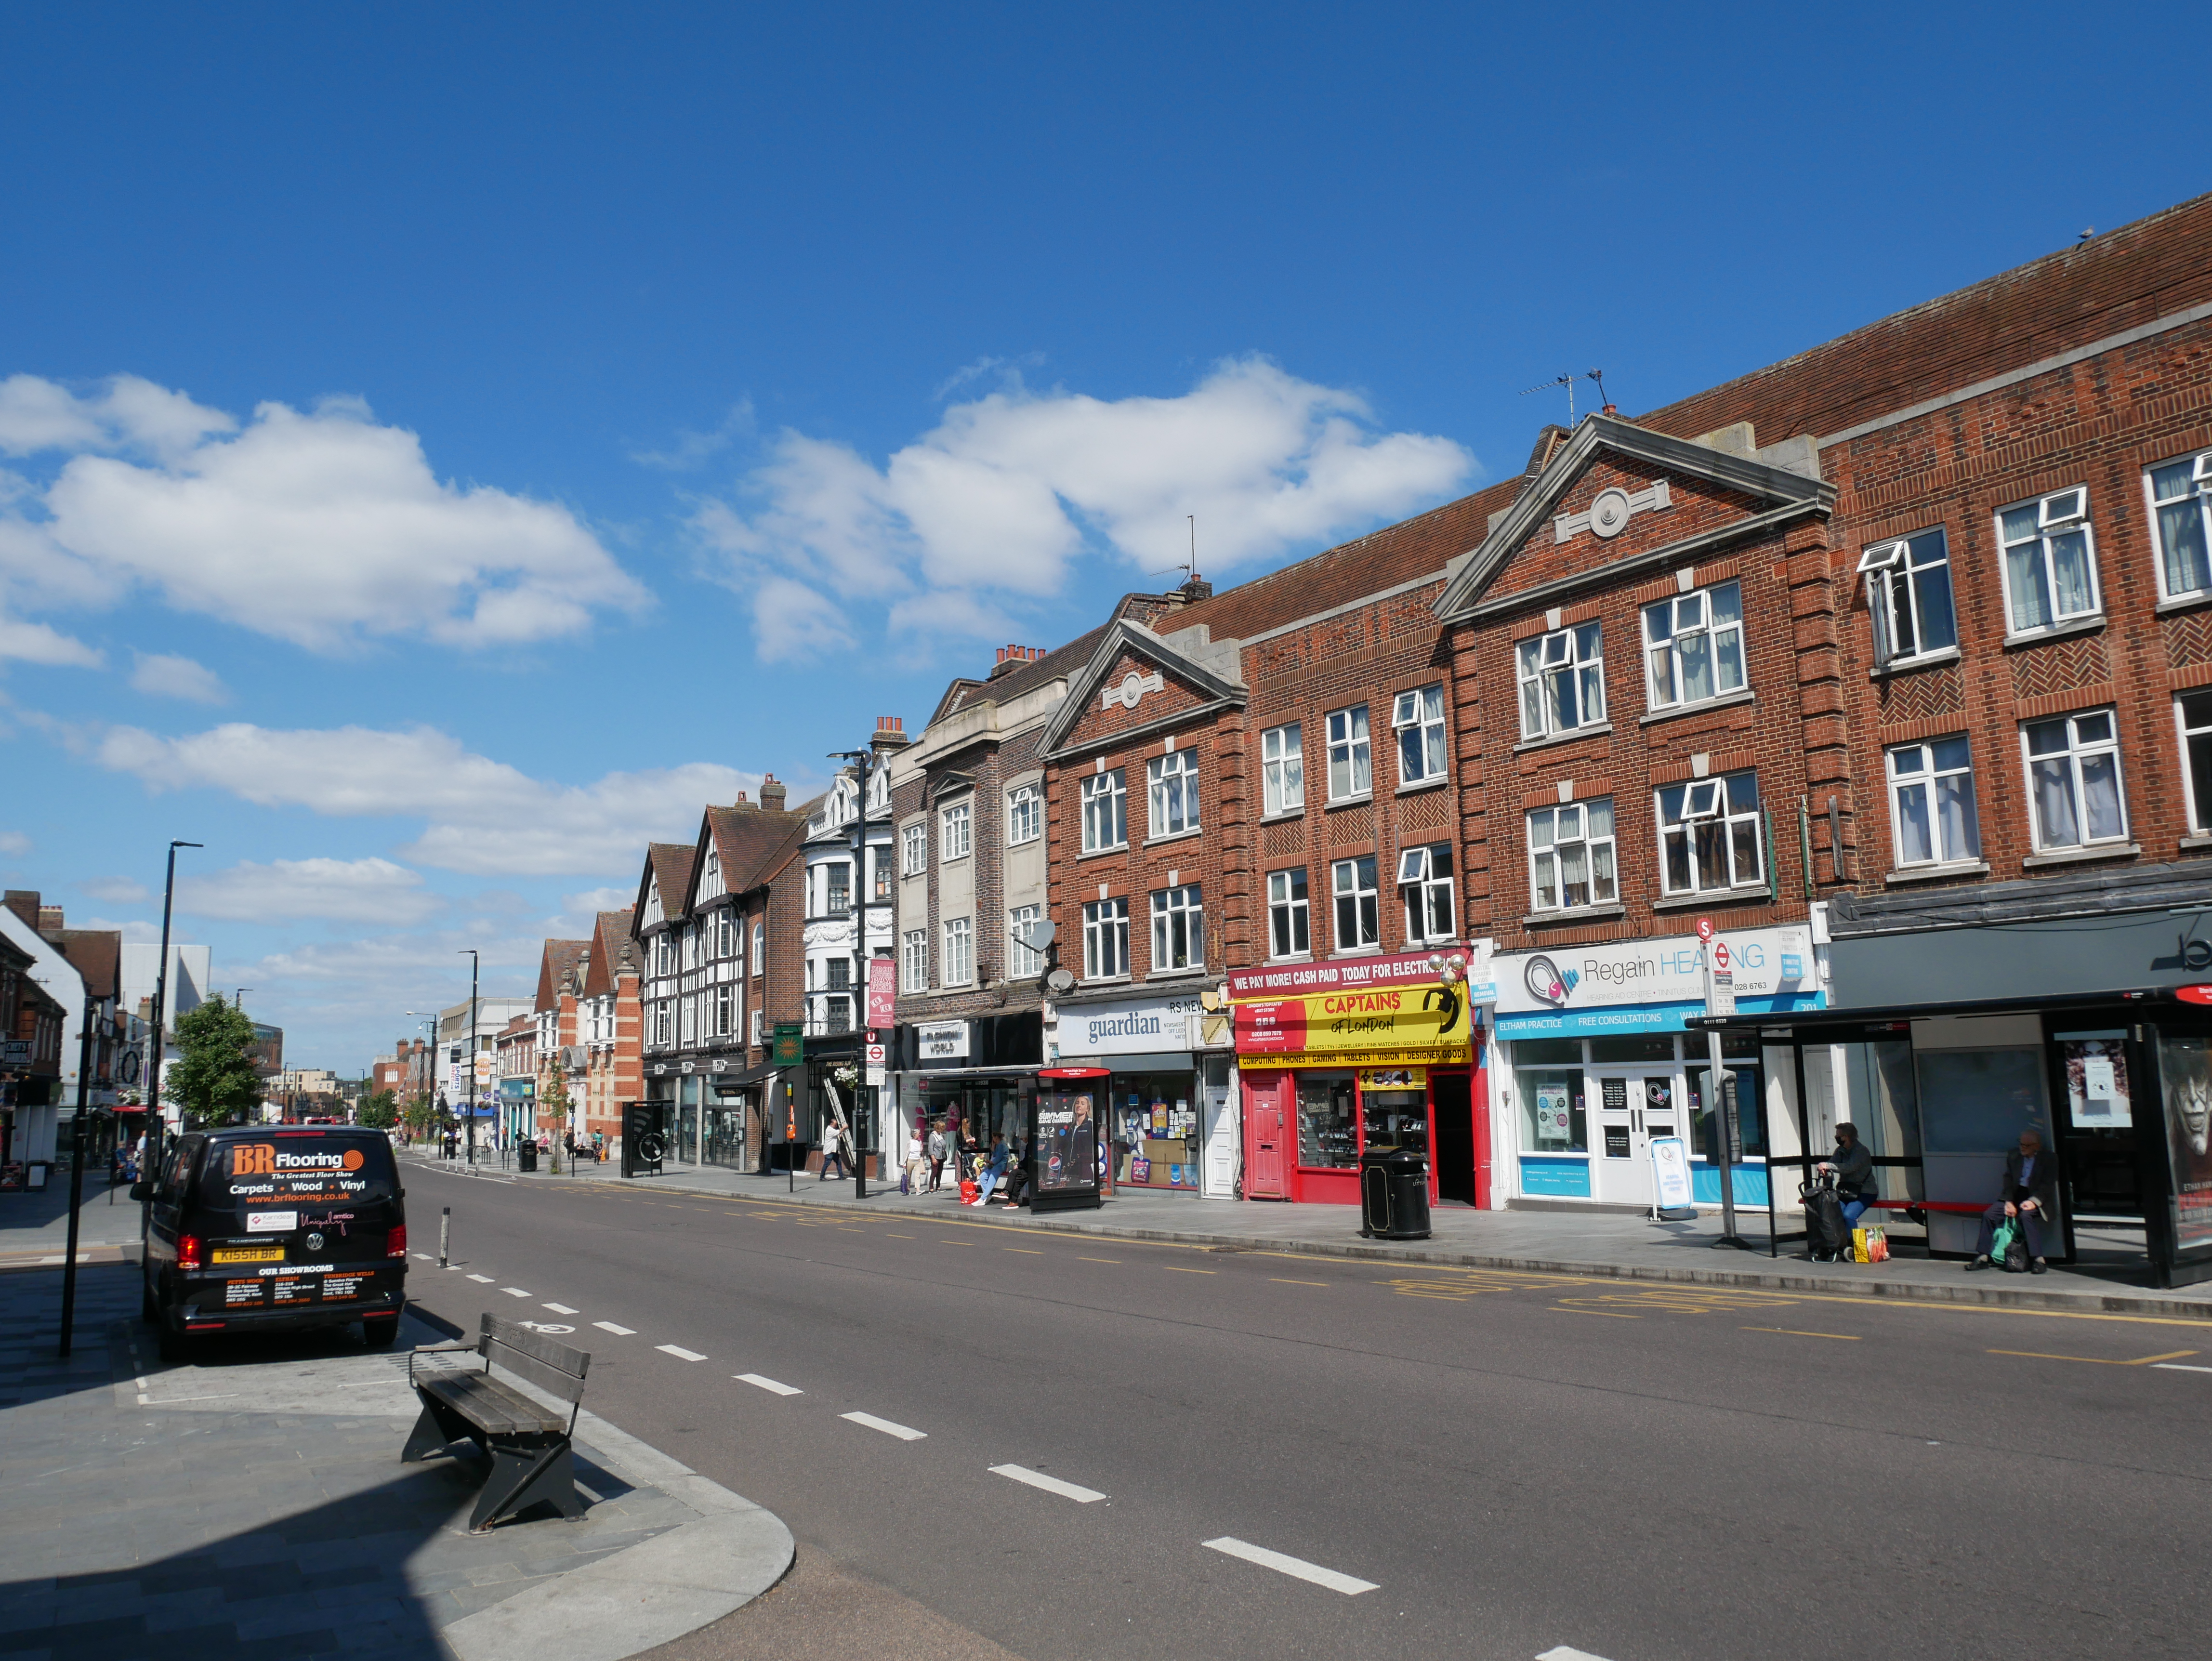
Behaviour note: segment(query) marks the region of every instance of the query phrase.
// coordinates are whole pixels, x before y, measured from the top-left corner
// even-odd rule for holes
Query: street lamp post
[[[151,1037],[146,1112],[147,1159],[141,1164],[140,1180],[150,1180],[159,1170],[163,1132],[160,1114],[160,1092],[165,1045],[165,1027],[176,852],[180,848],[201,849],[204,844],[173,839],[168,845],[161,936]],[[142,1242],[150,1225],[150,1208],[142,1208]]]
[[[866,1162],[868,1152],[860,1135],[861,1108],[867,1088],[866,1060],[868,1029],[866,1023],[867,961],[866,884],[868,799],[872,750],[834,753],[831,758],[851,761],[854,765],[857,789],[852,843],[854,862],[848,890],[853,932],[851,997],[854,1000],[850,1029],[855,1038],[856,1081],[854,1087],[854,1123],[855,1198],[867,1198]],[[872,1131],[875,1116],[872,1109],[867,1115]]]
[[[59,1332],[58,1355],[64,1360],[70,1355],[85,1150],[84,1123],[88,1116],[93,1031],[97,1003],[88,989],[85,1001],[81,1039],[79,1080],[73,1125],[73,1153],[66,1251]]]
[[[467,1161],[471,1167],[475,1162],[476,1120],[477,1108],[477,1090],[478,977],[479,962],[477,949],[466,948],[460,951],[471,957],[471,989],[467,1050],[468,1059],[468,1102]]]

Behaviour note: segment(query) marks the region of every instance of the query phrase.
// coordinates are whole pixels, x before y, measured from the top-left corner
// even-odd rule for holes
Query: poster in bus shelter
[[[2160,1062],[2172,1180],[2174,1244],[2177,1254],[2212,1250],[2212,1039],[2203,1035],[2160,1031]]]

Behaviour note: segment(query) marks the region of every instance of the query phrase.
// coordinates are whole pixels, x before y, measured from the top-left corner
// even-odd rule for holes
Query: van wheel
[[[165,1326],[161,1329],[159,1341],[159,1356],[162,1361],[175,1365],[188,1365],[192,1360],[193,1344],[187,1334]]]
[[[372,1350],[380,1350],[390,1348],[396,1340],[399,1323],[398,1316],[364,1320],[362,1324],[365,1347]]]

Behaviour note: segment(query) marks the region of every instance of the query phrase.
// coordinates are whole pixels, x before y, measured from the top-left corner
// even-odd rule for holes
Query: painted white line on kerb
[[[500,1289],[506,1294],[526,1299],[532,1295],[526,1290],[508,1287]]]
[[[548,1302],[541,1306],[550,1311],[563,1315],[573,1316],[580,1312],[575,1309],[558,1303]]]
[[[696,1362],[707,1359],[704,1355],[672,1344],[664,1344],[655,1347],[659,1351],[688,1361]]]
[[[744,1382],[779,1396],[788,1396],[804,1393],[801,1390],[757,1373],[733,1375],[737,1381]]]
[[[2170,1362],[2153,1363],[2153,1367],[2161,1370],[2175,1370],[2202,1373],[2212,1373],[2212,1366],[2187,1365]]]
[[[1018,1465],[1004,1464],[988,1468],[991,1472],[1083,1504],[1104,1500],[1108,1496],[1102,1493],[1076,1485]]]
[[[927,1433],[863,1412],[849,1412],[840,1416],[846,1420],[901,1439],[908,1441],[925,1439]]]
[[[466,1277],[471,1281],[485,1284],[490,1284],[493,1277],[471,1273]]]
[[[1603,1661],[1603,1658],[1567,1646],[1559,1646],[1540,1655],[1534,1661]]]
[[[1347,1595],[1355,1595],[1378,1589],[1378,1585],[1346,1575],[1297,1558],[1254,1545],[1230,1536],[1201,1542],[1205,1547]]]
[[[635,1329],[605,1321],[599,1321],[593,1323],[596,1328],[619,1335],[635,1335]]]

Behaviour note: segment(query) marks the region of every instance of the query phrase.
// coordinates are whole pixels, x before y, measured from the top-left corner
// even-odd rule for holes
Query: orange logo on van
[[[343,1162],[344,1169],[350,1171],[360,1170],[365,1162],[363,1154],[358,1149],[348,1149],[344,1153]]]
[[[271,1144],[238,1144],[233,1147],[231,1175],[236,1177],[273,1174],[275,1149]]]

